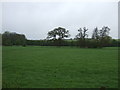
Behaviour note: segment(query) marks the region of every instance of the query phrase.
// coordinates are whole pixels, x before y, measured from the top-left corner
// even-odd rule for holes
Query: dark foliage
[[[56,28],[53,30],[48,32],[48,36],[47,39],[49,40],[50,39],[53,43],[55,46],[63,46],[65,42],[63,39],[69,37],[70,36],[69,31],[64,28],[60,27],[57,28]],[[57,37],[58,37],[58,38],[57,39]]]
[[[72,46],[70,47],[75,46],[85,48],[96,48],[109,47],[113,47],[120,46],[120,40],[118,39],[112,39],[109,35],[110,28],[104,26],[103,28],[99,30],[97,27],[93,30],[93,33],[91,38],[88,38],[88,34],[87,33],[88,30],[85,26],[83,29],[81,28],[77,31],[80,32],[76,35],[75,39],[64,39],[70,36],[69,31],[64,28],[59,27],[49,32],[48,31],[48,35],[47,39],[41,40],[27,40],[25,36],[26,35],[21,34],[13,33],[7,31],[2,34],[0,34],[0,39],[2,36],[2,40],[1,42],[0,40],[0,45],[2,41],[2,46],[3,45],[6,46],[21,45],[25,47],[26,45],[37,46]]]
[[[2,36],[2,45],[6,46],[19,45],[26,46],[26,40],[25,35],[21,34],[13,33],[7,31],[3,33]]]

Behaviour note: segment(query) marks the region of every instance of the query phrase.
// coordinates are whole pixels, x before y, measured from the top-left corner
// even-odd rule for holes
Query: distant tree
[[[103,26],[101,30],[99,32],[99,38],[101,47],[105,46],[107,43],[108,45],[108,43],[111,39],[111,37],[109,35],[110,28],[106,26]],[[107,41],[107,42],[106,43],[106,41]]]
[[[3,43],[2,44],[6,46],[19,45],[25,46],[26,44],[26,39],[25,35],[21,34],[13,33],[15,32],[9,32],[7,31],[2,34],[2,39]]]
[[[56,40],[57,32],[55,29],[53,30],[48,32],[48,36],[47,39],[53,38],[51,39]]]
[[[99,32],[100,39],[105,39],[103,38],[109,35],[110,28],[106,26],[103,26],[101,30]]]
[[[70,36],[69,31],[64,28],[60,27],[57,28],[56,28],[53,30],[48,32],[48,34],[47,39],[51,39],[54,40],[55,45],[60,46],[61,46],[61,45],[63,41],[61,41],[65,38],[69,37]]]
[[[77,41],[78,39],[78,43],[80,47],[86,47],[86,39],[88,36],[87,32],[88,30],[85,26],[83,29],[81,28],[77,31],[79,32],[76,36]]]
[[[2,35],[2,44],[6,46],[12,46],[12,43],[10,33],[9,31],[5,31]]]
[[[100,40],[99,42],[100,37],[98,28],[96,27],[93,31],[91,43],[92,44],[91,47],[95,48],[100,47]]]
[[[93,30],[92,39],[97,39],[98,41],[99,37],[99,32],[97,27]]]
[[[93,32],[92,36],[93,42],[94,45],[92,46],[99,47],[108,46],[110,44],[111,38],[109,35],[110,28],[106,26],[104,26],[104,28],[103,26],[101,30],[97,30],[99,29],[96,27]]]
[[[81,27],[78,31],[79,32],[76,36],[77,39],[84,39],[89,36],[88,35],[86,32],[89,30],[85,27],[84,26],[83,31]]]
[[[62,39],[66,38],[70,36],[69,31],[64,28],[60,27],[59,27],[55,29],[57,36],[58,34],[58,39]]]

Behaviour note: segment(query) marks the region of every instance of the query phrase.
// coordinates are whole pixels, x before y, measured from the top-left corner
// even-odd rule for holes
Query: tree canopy
[[[7,46],[16,45],[21,45],[25,46],[26,44],[26,39],[25,35],[21,34],[17,34],[17,33],[7,31],[3,33],[2,36],[2,44]]]
[[[69,31],[64,28],[61,27],[57,27],[59,28],[55,28],[54,30],[48,32],[48,36],[47,39],[50,39],[51,38],[55,40],[55,39],[61,39],[61,40],[70,36]],[[58,37],[59,38],[57,38],[57,37]]]

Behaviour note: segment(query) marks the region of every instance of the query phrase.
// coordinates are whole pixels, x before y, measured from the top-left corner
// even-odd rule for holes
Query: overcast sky
[[[17,32],[18,33],[25,34],[28,40],[29,39],[37,39],[37,40],[41,39],[45,39],[47,36],[47,32],[57,27],[63,27],[70,31],[71,37],[69,38],[74,38],[75,36],[78,32],[77,30],[81,27],[81,28],[86,27],[90,30],[88,31],[89,37],[91,37],[93,29],[97,26],[100,30],[103,26],[109,26],[111,30],[110,32],[110,36],[111,36],[114,38],[118,38],[118,7],[117,2],[73,2],[36,2],[38,3],[32,2],[15,2],[5,2],[1,4],[0,3],[0,7],[2,7],[2,30],[5,31]],[[1,24],[1,20],[0,22]]]

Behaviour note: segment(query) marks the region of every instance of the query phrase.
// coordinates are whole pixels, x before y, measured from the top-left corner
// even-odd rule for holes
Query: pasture
[[[113,88],[117,88],[118,86],[118,48],[116,47],[108,47],[100,49],[77,48],[75,47],[55,47],[35,46],[29,46],[25,47],[17,46],[11,46],[5,47],[4,45],[2,54],[2,77],[3,79],[2,84],[3,88],[98,88],[102,87]]]

